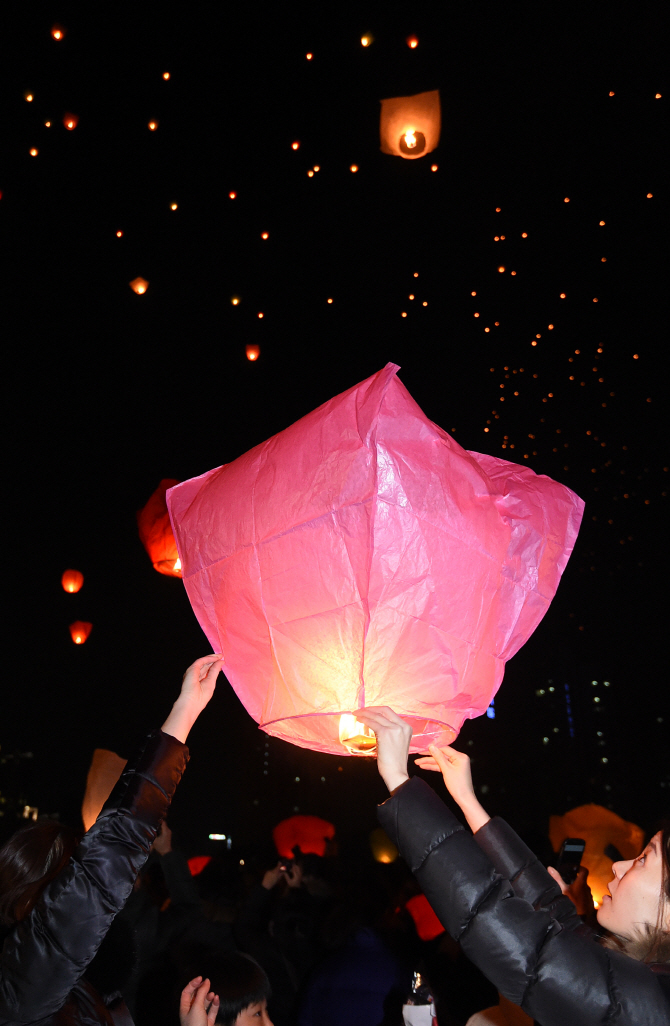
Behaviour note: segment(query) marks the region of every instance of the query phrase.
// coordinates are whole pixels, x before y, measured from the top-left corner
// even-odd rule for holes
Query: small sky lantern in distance
[[[245,347],[246,356],[249,361],[253,362],[257,361],[260,355],[260,346],[255,344],[250,344]]]
[[[79,592],[83,585],[84,581],[84,576],[80,571],[74,570],[67,570],[62,574],[61,583],[64,590],[69,593],[75,593]]]
[[[234,307],[240,304],[240,300],[238,296],[235,296],[231,297],[231,303]]]
[[[157,120],[150,120],[148,123],[148,127],[150,131],[154,131],[158,128],[158,124],[159,124]]]
[[[233,200],[235,199],[237,195],[235,191],[231,191],[228,195],[231,200]]]
[[[349,172],[356,173],[358,170],[358,166],[354,164],[352,164],[349,169],[351,171]]]
[[[39,153],[38,149],[33,147],[34,148],[31,148],[29,152],[32,157],[36,157]]]
[[[367,33],[361,37],[360,43],[363,47],[367,47],[371,45],[374,40],[371,34]]]
[[[411,35],[406,38],[406,43],[410,49],[416,49],[419,42],[417,36]]]
[[[147,290],[149,283],[148,281],[140,277],[139,277],[128,283],[134,293],[140,295],[144,294]]]
[[[156,571],[167,576],[182,577],[182,567],[170,521],[165,498],[167,489],[179,483],[176,479],[163,479],[144,506],[137,514],[138,534]]]
[[[24,96],[26,102],[33,102],[34,98],[34,96],[31,92],[27,92]]]
[[[75,129],[77,126],[79,119],[78,115],[66,113],[63,118],[63,123],[66,129],[71,131]]]
[[[81,645],[85,643],[91,633],[93,625],[88,622],[76,621],[71,624],[69,629],[72,640],[76,645]]]
[[[377,828],[370,833],[369,838],[372,854],[375,861],[385,864],[393,863],[399,857],[399,852],[397,848],[382,828]]]
[[[164,80],[167,81],[170,79],[170,73],[168,72],[164,72],[162,77],[163,77]]]
[[[177,210],[178,208],[178,204],[176,203],[171,203],[170,205],[170,209],[173,211]]]
[[[300,142],[299,141],[295,141],[291,144],[291,148],[295,151],[296,151],[298,150],[300,146]]]
[[[269,237],[269,233],[267,232],[263,232],[262,234],[261,232],[261,237],[263,240],[267,240]]]
[[[54,40],[59,41],[63,39],[65,35],[65,31],[63,27],[59,25],[54,25],[51,30],[51,35]]]
[[[439,90],[435,90],[411,96],[390,98],[381,101],[380,131],[381,150],[385,153],[402,157],[406,159],[415,159],[433,151],[439,143],[441,124],[441,116]]]

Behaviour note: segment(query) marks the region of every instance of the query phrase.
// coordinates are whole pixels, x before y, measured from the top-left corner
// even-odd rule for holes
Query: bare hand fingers
[[[211,1003],[207,1012],[207,1026],[214,1026],[220,1005],[220,1001],[219,996],[214,994]]]
[[[562,894],[566,894],[568,890],[568,886],[563,879],[558,871],[554,867],[550,866],[546,868],[549,874],[555,881],[559,886],[561,890]]]
[[[422,757],[415,759],[415,765],[418,766],[422,769],[440,772],[441,768],[436,759],[431,756],[429,757]]]
[[[180,1005],[179,1007],[180,1013],[187,1014],[190,1010],[192,1004],[193,996],[197,990],[203,978],[199,976],[189,982],[183,990],[180,997]]]

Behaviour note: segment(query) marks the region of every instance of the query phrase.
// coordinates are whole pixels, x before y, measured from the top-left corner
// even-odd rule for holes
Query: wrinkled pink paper
[[[466,720],[484,712],[501,683],[505,662],[527,641],[547,610],[574,545],[585,503],[566,487],[525,467],[462,449],[453,438],[427,418],[397,378],[398,366],[389,363],[382,371],[336,397],[233,462],[170,488],[167,500],[189,599],[214,652],[224,652],[224,671],[246,709],[267,733],[323,753],[347,754],[338,739],[339,715],[366,705],[388,705],[413,724],[413,753],[433,742],[450,743]]]

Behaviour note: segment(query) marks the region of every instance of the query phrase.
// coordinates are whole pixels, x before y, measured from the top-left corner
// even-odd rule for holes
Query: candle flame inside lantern
[[[405,140],[406,146],[410,149],[415,147],[417,142],[416,137],[413,130],[409,129],[405,134]]]
[[[341,715],[339,727],[339,740],[350,754],[374,754],[376,750],[376,738],[373,732],[361,722],[357,720],[353,714],[346,713]]]
[[[177,572],[182,570],[182,566],[180,558],[178,557],[173,566],[173,571]]]

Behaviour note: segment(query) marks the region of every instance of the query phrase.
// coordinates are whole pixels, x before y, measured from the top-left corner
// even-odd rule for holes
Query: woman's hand
[[[554,867],[550,866],[546,870],[558,884],[562,893],[572,901],[579,916],[591,916],[594,911],[594,903],[591,890],[587,882],[588,870],[584,865],[579,867],[575,881],[571,884],[566,884],[559,872]]]
[[[373,730],[377,739],[377,758],[379,771],[390,792],[394,790],[408,779],[407,764],[410,743],[413,729],[389,707],[368,707],[354,711],[356,718]]]
[[[415,760],[416,765],[425,770],[441,771],[446,786],[451,796],[462,810],[473,833],[486,823],[490,818],[476,798],[472,781],[469,756],[449,746],[441,747],[429,745],[430,757],[422,757]]]
[[[179,1012],[181,1026],[214,1026],[220,1003],[219,997],[209,990],[210,981],[199,976],[189,982],[181,993]]]
[[[218,674],[222,667],[223,655],[213,654],[198,659],[189,667],[184,675],[180,694],[162,728],[163,732],[169,734],[184,743],[193,724],[213,695]]]

